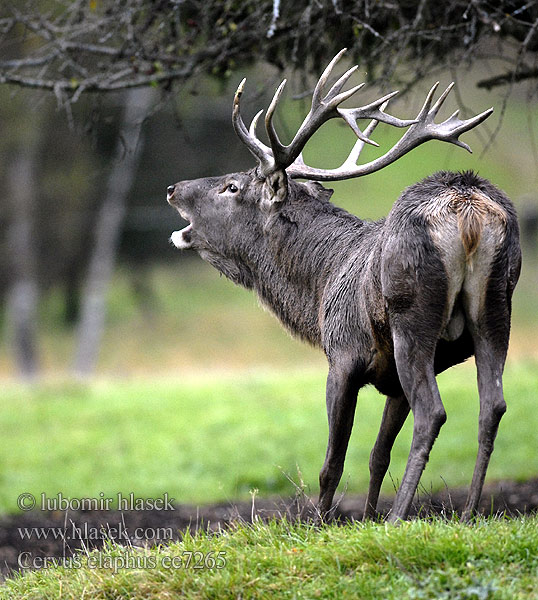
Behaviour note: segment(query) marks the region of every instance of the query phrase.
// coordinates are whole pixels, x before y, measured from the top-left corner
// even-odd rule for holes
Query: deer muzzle
[[[187,226],[180,230],[174,231],[171,235],[170,240],[175,247],[182,250],[192,248],[192,225],[190,222]],[[184,220],[191,221],[181,208],[178,203],[178,199],[176,193],[178,184],[168,186],[167,191],[167,202],[176,209]]]

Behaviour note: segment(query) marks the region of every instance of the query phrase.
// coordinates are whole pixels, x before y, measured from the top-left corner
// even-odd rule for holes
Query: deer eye
[[[238,192],[239,190],[239,189],[234,183],[230,183],[226,186],[226,190],[224,190],[234,194]]]

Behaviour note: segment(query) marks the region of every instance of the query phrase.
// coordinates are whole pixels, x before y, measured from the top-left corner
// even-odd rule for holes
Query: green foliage
[[[538,590],[538,525],[536,517],[511,520],[478,520],[471,526],[439,520],[406,522],[398,526],[371,523],[317,528],[308,524],[293,524],[286,521],[238,525],[217,535],[199,533],[193,536],[187,534],[181,542],[149,550],[110,546],[102,552],[80,557],[81,567],[72,569],[61,567],[32,572],[6,581],[0,589],[0,598],[21,599],[76,599],[90,597],[95,600],[146,598],[226,599],[239,598],[358,598],[362,600],[411,598],[416,599],[499,600],[535,598]],[[186,567],[190,553],[199,553],[201,568]],[[212,558],[220,553],[225,563],[220,569],[213,565]],[[174,558],[183,562],[180,568],[166,568]],[[143,567],[121,568],[130,561]],[[89,568],[86,563],[109,566]]]
[[[144,497],[160,497],[165,491],[179,502],[205,502],[248,498],[250,489],[258,488],[260,495],[293,495],[294,489],[287,476],[297,481],[299,468],[308,493],[317,494],[317,481],[325,450],[327,428],[323,394],[325,371],[200,374],[179,380],[153,378],[128,381],[97,381],[91,384],[51,383],[33,387],[6,384],[3,391],[4,408],[0,414],[0,511],[16,512],[16,497],[23,492],[52,497],[61,491],[64,497],[115,497],[118,492]],[[445,373],[438,380],[449,418],[436,443],[421,483],[426,489],[469,484],[475,460],[478,404],[474,368],[470,364]],[[538,380],[534,364],[518,364],[509,366],[504,380],[508,411],[502,422],[488,474],[491,479],[526,479],[538,473],[535,445],[538,414],[533,408]],[[368,456],[376,436],[384,401],[371,387],[359,394],[357,413],[341,488],[351,492],[365,491],[368,480]],[[395,482],[401,478],[409,449],[412,423],[409,419],[393,450],[390,473]],[[394,491],[390,476],[384,487],[386,494]]]

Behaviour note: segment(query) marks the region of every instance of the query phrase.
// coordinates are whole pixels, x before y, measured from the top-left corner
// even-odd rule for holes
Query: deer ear
[[[270,206],[276,203],[280,203],[286,200],[288,193],[288,180],[285,171],[280,169],[275,171],[267,176],[264,181],[262,191],[262,201],[265,206]]]

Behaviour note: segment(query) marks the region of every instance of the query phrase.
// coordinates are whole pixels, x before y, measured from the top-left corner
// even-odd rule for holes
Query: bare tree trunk
[[[153,95],[151,89],[137,89],[128,94],[124,111],[121,133],[116,146],[114,162],[108,181],[104,200],[99,212],[96,223],[93,252],[90,260],[88,272],[83,291],[80,318],[77,335],[77,345],[73,370],[80,376],[86,376],[94,372],[104,328],[106,309],[106,295],[115,264],[120,233],[126,209],[126,202],[134,180],[143,143],[141,132],[142,122],[148,113]]]
[[[14,355],[16,368],[21,376],[28,379],[34,378],[38,373],[37,321],[38,288],[35,251],[36,243],[34,228],[37,189],[35,168],[36,164],[37,136],[30,136],[23,148],[19,148],[14,154],[8,168],[8,185],[7,194],[10,205],[10,214],[11,220],[8,231],[12,280],[8,291],[7,302],[7,329]]]

